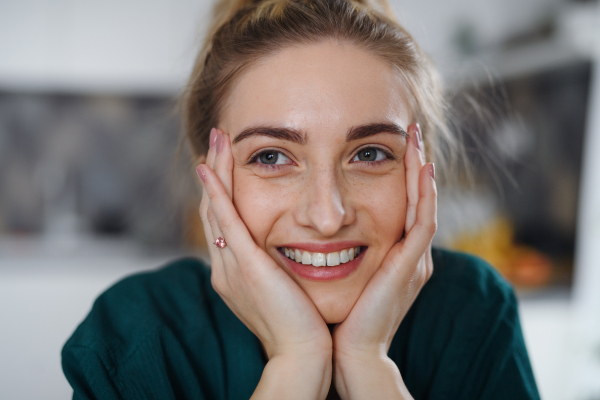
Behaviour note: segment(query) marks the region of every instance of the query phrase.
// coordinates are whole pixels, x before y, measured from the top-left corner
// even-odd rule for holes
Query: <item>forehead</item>
[[[319,43],[289,47],[263,59],[239,77],[226,102],[221,115],[220,126],[233,136],[250,126],[264,125],[279,126],[306,131],[308,135],[319,132],[339,132],[344,135],[349,127],[362,124],[386,120],[406,127],[409,116],[408,103],[406,96],[407,91],[399,75],[390,64],[367,51],[349,43],[327,41]]]

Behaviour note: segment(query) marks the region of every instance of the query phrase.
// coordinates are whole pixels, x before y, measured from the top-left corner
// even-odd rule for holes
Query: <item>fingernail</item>
[[[410,136],[414,143],[416,148],[420,150],[419,129],[419,125],[415,123],[416,124],[411,124],[407,129]]]
[[[434,163],[430,163],[429,166],[429,171],[432,178],[433,179],[435,180],[435,168]]]
[[[217,154],[220,153],[223,147],[223,145],[224,139],[222,134],[218,134],[217,136],[216,143]]]
[[[199,177],[202,181],[204,184],[205,182],[205,173],[202,167],[202,164],[201,164],[196,167],[196,170]]]
[[[418,131],[415,131],[413,134],[414,142],[417,149],[419,150],[421,149],[420,145],[420,141],[418,137]]]
[[[420,125],[419,123],[416,123],[416,130],[418,137],[419,142],[423,142],[422,134],[421,130]]]
[[[215,128],[213,127],[210,132],[209,147],[210,148],[212,148],[215,144],[215,143],[217,136],[217,132]]]

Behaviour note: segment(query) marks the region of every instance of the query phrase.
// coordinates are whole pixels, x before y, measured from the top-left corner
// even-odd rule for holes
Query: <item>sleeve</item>
[[[90,400],[94,399],[113,400],[119,400],[124,399],[119,393],[119,391],[110,373],[96,353],[90,349],[83,347],[72,347],[62,351],[62,367],[65,375],[69,383],[73,389],[73,400]]]

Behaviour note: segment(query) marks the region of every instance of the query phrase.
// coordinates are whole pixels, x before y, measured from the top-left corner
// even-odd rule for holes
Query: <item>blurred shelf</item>
[[[592,50],[584,46],[576,46],[565,40],[556,39],[552,40],[541,41],[513,48],[488,51],[475,56],[468,57],[457,63],[449,70],[458,71],[448,77],[450,84],[457,87],[481,84],[487,84],[501,80],[509,80],[579,63],[589,62],[593,60]]]
[[[47,73],[31,74],[0,71],[0,90],[5,92],[26,93],[55,93],[75,95],[93,95],[116,96],[161,97],[176,98],[185,86],[187,76],[181,73],[173,77],[155,76],[151,75],[147,76],[136,75],[132,76],[109,76],[101,74],[94,76],[79,74]]]
[[[152,248],[144,246],[132,239],[126,237],[94,236],[82,235],[75,237],[62,237],[58,235],[48,237],[35,235],[19,236],[0,236],[0,275],[5,276],[23,274],[41,274],[46,275],[60,273],[72,274],[89,273],[114,275],[116,270],[121,274],[156,268],[174,259],[186,256],[191,256],[206,259],[206,255],[194,250],[159,248]]]

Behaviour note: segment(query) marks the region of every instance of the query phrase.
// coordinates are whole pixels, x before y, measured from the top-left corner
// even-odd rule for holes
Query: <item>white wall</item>
[[[598,38],[595,48],[595,63],[592,75],[592,83],[590,92],[586,136],[583,148],[583,164],[579,208],[580,216],[578,222],[576,262],[577,261],[577,275],[575,281],[575,291],[574,304],[583,315],[595,315],[596,323],[600,326],[600,187],[600,50],[600,7],[597,18],[598,22]],[[596,310],[595,314],[589,312]]]
[[[55,400],[72,398],[72,391],[61,369],[61,349],[78,325],[89,312],[96,297],[114,283],[127,275],[148,269],[156,268],[173,259],[173,255],[149,257],[133,243],[118,241],[106,241],[78,238],[77,242],[67,242],[24,239],[7,240],[0,237],[0,318],[2,322],[0,332],[0,398],[10,400],[31,400],[36,399]]]
[[[205,29],[211,2],[204,0],[23,0],[15,1],[5,0],[0,2],[0,88],[109,92],[158,92],[175,93],[181,88],[190,69],[198,44],[198,38]],[[513,30],[522,28],[535,21],[559,0],[445,0],[414,0],[409,2],[395,0],[393,4],[401,21],[443,69],[446,59],[452,58],[454,49],[451,43],[458,21],[470,21],[475,28],[482,43],[494,42]]]
[[[600,347],[600,156],[600,6],[597,13],[597,31],[594,55],[595,63],[592,75],[592,84],[590,92],[586,136],[583,147],[584,151],[579,208],[576,256],[576,267],[573,291],[573,323],[572,342],[578,344],[573,347],[571,390],[580,394],[580,398],[598,398],[600,394],[600,357],[598,351]]]
[[[210,6],[209,2],[188,0],[99,0],[93,1],[63,0],[28,0],[10,1],[0,1],[0,88],[106,92],[176,92],[185,81],[195,54],[199,36],[204,27],[203,21]]]
[[[561,0],[449,0],[445,1],[435,0],[417,0],[409,1],[391,0],[401,22],[420,44],[434,59],[443,71],[446,60],[455,58],[455,50],[452,43],[458,24],[467,23],[473,26],[481,45],[493,45],[508,35],[530,28],[548,13],[559,6]]]

